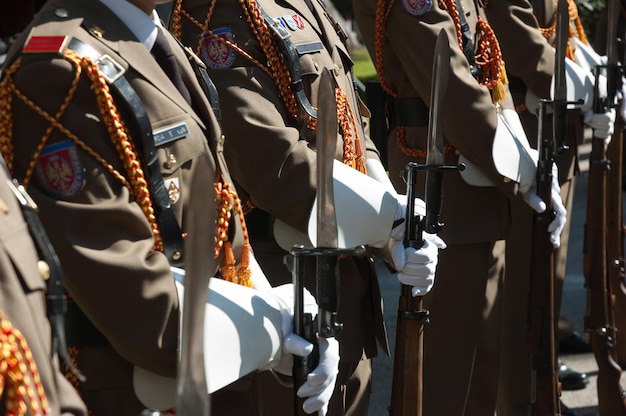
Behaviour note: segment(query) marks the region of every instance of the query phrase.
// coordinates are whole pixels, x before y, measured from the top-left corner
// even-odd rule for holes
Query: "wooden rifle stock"
[[[546,102],[540,100],[538,118],[539,124],[538,133],[538,141],[540,149],[537,171],[537,195],[546,203],[547,207],[543,213],[535,213],[533,223],[533,235],[529,300],[529,327],[528,338],[530,355],[531,379],[530,414],[539,416],[554,415],[560,415],[560,388],[556,366],[554,285],[554,248],[551,242],[548,227],[554,216],[551,204],[553,153],[551,139],[545,139],[542,133],[543,127],[543,120]]]
[[[599,414],[626,415],[626,403],[623,390],[620,383],[621,369],[617,362],[617,334],[613,308],[615,297],[609,275],[607,240],[607,210],[608,206],[607,181],[610,166],[603,138],[593,136],[591,149],[588,182],[584,254],[583,262],[587,294],[587,311],[585,319],[586,330],[591,339],[591,344],[598,368],[597,386]],[[594,94],[594,112],[598,113],[606,111],[611,105],[610,98],[604,101],[599,96],[597,87],[600,67],[596,67],[596,90]]]
[[[588,184],[586,224],[585,225],[584,268],[587,292],[587,314],[585,320],[586,330],[591,338],[591,344],[598,367],[597,389],[598,393],[598,408],[600,414],[626,415],[626,405],[620,383],[621,369],[616,362],[616,334],[612,307],[613,297],[607,270],[607,219],[605,207],[606,195],[606,180],[608,167],[603,139],[594,138],[591,151]]]
[[[394,356],[391,402],[389,409],[389,416],[422,416],[423,366],[423,336],[424,328],[428,321],[428,311],[422,309],[422,297],[412,297],[412,288],[408,285],[401,285],[401,292],[399,298]],[[421,233],[419,223],[413,213],[415,194],[415,185],[417,170],[417,163],[408,163],[406,172],[407,195],[407,209],[406,228],[408,237],[404,244],[418,248],[422,245]]]
[[[607,155],[611,165],[607,179],[607,250],[608,262],[607,271],[614,299],[613,307],[616,329],[623,332],[617,342],[617,363],[623,368],[626,364],[626,344],[623,340],[623,334],[626,330],[626,294],[624,262],[624,227],[622,209],[622,196],[623,188],[622,173],[624,121],[618,116],[615,127],[615,131],[607,150]]]

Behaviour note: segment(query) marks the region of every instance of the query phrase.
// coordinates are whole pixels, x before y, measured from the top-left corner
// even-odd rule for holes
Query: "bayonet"
[[[565,143],[566,122],[567,108],[568,104],[567,99],[566,64],[565,62],[567,46],[569,35],[569,17],[568,4],[567,0],[558,0],[557,4],[556,23],[556,37],[555,46],[556,50],[554,74],[555,86],[554,94],[553,131],[553,149],[548,150],[554,154],[561,154],[567,150]]]
[[[318,313],[318,335],[325,337],[334,337],[341,331],[342,325],[337,322],[338,294],[339,277],[338,272],[338,255],[334,251],[338,246],[338,239],[337,226],[334,206],[333,183],[333,167],[338,131],[335,90],[330,72],[326,69],[321,73],[320,87],[318,93],[318,120],[316,137],[317,153],[317,187],[318,191],[317,218],[317,248],[331,249],[328,253],[317,256],[317,300],[319,308]]]
[[[294,357],[293,375],[294,379],[294,411],[296,415],[303,415],[302,404],[303,400],[296,395],[297,390],[306,380],[307,374],[316,367],[319,359],[316,336],[328,338],[337,336],[344,326],[337,320],[339,281],[338,260],[341,255],[362,255],[366,249],[362,246],[351,248],[338,248],[338,233],[334,201],[333,176],[333,167],[338,131],[335,91],[331,73],[325,68],[321,75],[318,93],[318,118],[316,135],[317,181],[317,209],[316,213],[317,227],[316,247],[309,248],[299,245],[292,248],[291,255],[286,257],[287,266],[292,272],[295,292],[294,319],[294,333],[306,339],[314,345],[314,351],[307,357]],[[316,256],[316,298],[318,306],[318,313],[315,322],[310,314],[304,313],[303,302],[304,274],[304,262],[306,256]]]

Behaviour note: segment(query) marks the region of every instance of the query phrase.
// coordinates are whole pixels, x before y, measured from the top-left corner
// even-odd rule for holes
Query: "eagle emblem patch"
[[[235,51],[222,41],[219,40],[209,34],[206,34],[203,41],[203,46],[201,52],[201,56],[206,64],[212,69],[222,69],[229,68],[233,64],[235,57]],[[230,42],[233,39],[232,32],[229,28],[221,28],[213,31],[213,35]]]
[[[431,0],[403,0],[404,7],[411,15],[416,16],[421,15],[429,11],[431,7]]]
[[[75,145],[71,140],[65,141],[46,146],[43,150],[37,163],[36,170],[37,176],[45,190],[52,196],[56,198],[67,198],[77,193],[82,187],[84,179],[83,167],[80,161],[77,149]]]

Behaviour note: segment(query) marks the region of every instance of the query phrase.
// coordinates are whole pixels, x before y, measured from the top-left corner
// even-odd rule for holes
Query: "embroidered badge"
[[[84,180],[83,167],[80,161],[77,149],[75,144],[69,140],[46,146],[42,152],[38,161],[36,169],[37,175],[44,188],[51,196],[59,198],[64,197],[69,197],[77,193],[81,189]]]
[[[431,7],[431,0],[403,0],[403,5],[404,3],[405,8],[411,15],[416,16],[421,15],[429,11]]]
[[[167,190],[171,203],[174,204],[180,199],[180,183],[178,178],[173,178],[171,179],[164,180],[164,185]]]
[[[24,47],[23,52],[26,53],[59,53],[63,50],[68,39],[68,36],[32,36],[27,42]]]
[[[224,43],[207,34],[204,39],[201,54],[204,62],[212,69],[224,69],[229,67],[233,64],[235,57],[235,51]],[[220,28],[213,31],[213,34],[228,41],[232,41],[232,31],[228,28]]]
[[[294,19],[291,15],[286,15],[282,17],[282,18],[289,29],[295,31],[298,27]]]
[[[296,24],[296,27],[299,29],[304,29],[305,25],[304,23],[304,19],[299,15],[297,14],[293,14],[292,17]]]

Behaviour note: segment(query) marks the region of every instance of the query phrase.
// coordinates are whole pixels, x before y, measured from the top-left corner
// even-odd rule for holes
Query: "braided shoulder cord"
[[[50,410],[43,386],[40,378],[38,369],[26,340],[20,331],[11,324],[4,314],[0,310],[0,396],[6,397],[6,416],[24,416],[29,411],[34,416],[41,416],[50,414]]]
[[[96,160],[128,189],[135,200],[142,210],[151,227],[154,239],[153,251],[163,251],[163,242],[154,211],[146,179],[134,144],[112,98],[106,81],[100,72],[97,65],[88,57],[82,57],[71,50],[66,50],[65,58],[75,66],[75,72],[72,84],[64,101],[54,117],[46,112],[18,89],[12,81],[12,76],[20,66],[20,60],[16,61],[7,71],[5,78],[0,85],[0,97],[5,105],[0,112],[0,150],[7,161],[7,165],[12,169],[13,154],[12,149],[12,125],[11,94],[13,94],[39,115],[50,123],[39,143],[25,173],[24,186],[28,186],[40,156],[50,136],[55,129],[60,131]],[[128,179],[67,128],[59,121],[75,94],[83,70],[91,82],[103,122],[106,127],[125,169]]]

